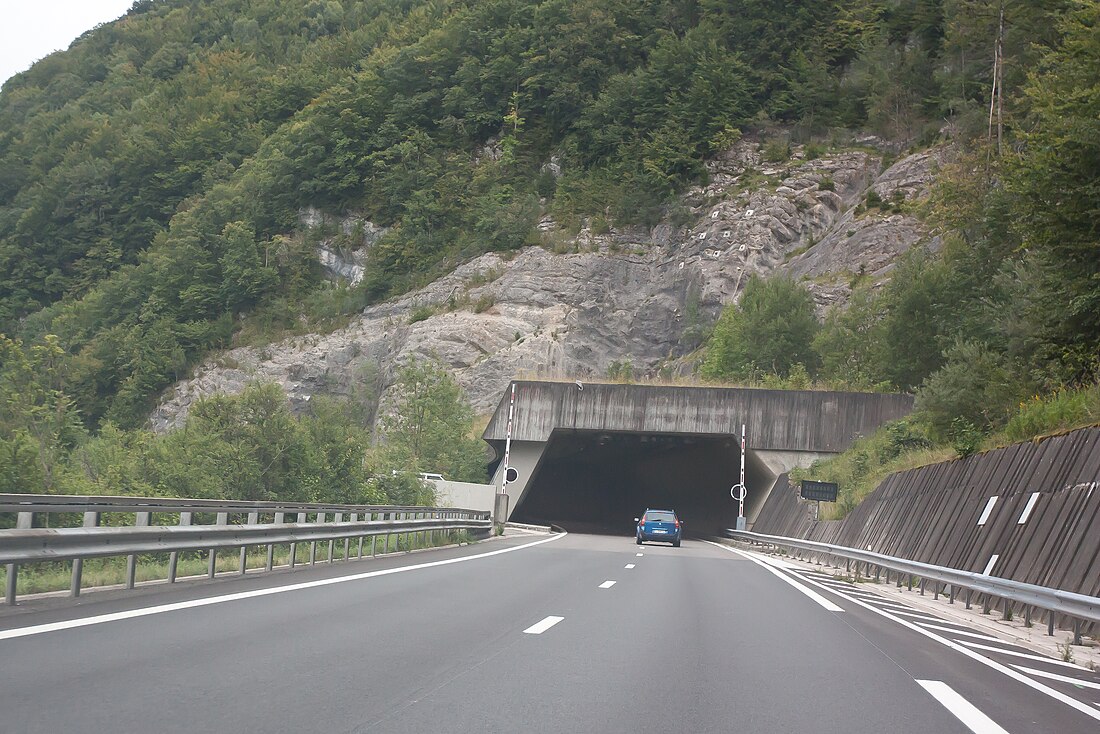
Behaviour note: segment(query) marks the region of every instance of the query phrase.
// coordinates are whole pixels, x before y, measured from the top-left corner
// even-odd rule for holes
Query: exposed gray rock
[[[506,259],[495,253],[480,256],[420,290],[367,309],[347,327],[331,334],[296,337],[261,348],[235,348],[200,366],[192,378],[177,384],[151,417],[155,429],[164,430],[180,425],[194,399],[209,393],[236,393],[253,380],[278,382],[298,407],[318,393],[349,395],[366,373],[379,374],[383,385],[391,384],[397,367],[413,358],[432,358],[449,367],[479,413],[491,412],[507,382],[517,376],[601,377],[615,361],[630,361],[640,374],[663,369],[677,375],[691,370],[698,327],[715,319],[723,306],[734,301],[752,273],[784,272],[805,280],[821,308],[847,300],[851,280],[858,275],[884,279],[897,256],[916,244],[933,242],[919,221],[910,215],[873,213],[857,217],[854,210],[872,186],[886,199],[899,189],[908,200],[924,192],[942,152],[905,157],[879,175],[880,159],[864,151],[843,152],[813,161],[797,160],[761,169],[757,142],[745,140],[709,164],[710,183],[687,193],[684,200],[695,216],[689,227],[677,228],[666,222],[651,230],[624,228],[596,234],[589,227],[565,241],[569,255],[531,246]],[[550,218],[538,225],[546,237],[563,238]],[[327,223],[322,214],[306,211],[302,222],[311,227]],[[433,315],[410,324],[411,313],[428,306]]]

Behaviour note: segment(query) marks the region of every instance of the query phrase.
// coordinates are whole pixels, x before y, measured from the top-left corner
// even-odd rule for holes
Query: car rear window
[[[647,512],[645,516],[645,520],[651,522],[674,522],[674,514],[670,512]]]

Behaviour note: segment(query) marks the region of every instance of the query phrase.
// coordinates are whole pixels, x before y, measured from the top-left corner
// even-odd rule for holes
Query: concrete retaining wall
[[[494,508],[494,499],[496,491],[494,485],[440,480],[433,480],[436,497],[436,501],[439,506],[492,512]]]
[[[1022,443],[994,451],[890,475],[845,520],[816,522],[812,518],[812,503],[802,501],[782,476],[751,529],[757,532],[819,540],[974,572],[989,571],[990,575],[1092,595],[1100,595],[1100,427],[1093,427],[1036,442]]]

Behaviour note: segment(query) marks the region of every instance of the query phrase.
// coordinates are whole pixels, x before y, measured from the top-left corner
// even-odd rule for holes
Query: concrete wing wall
[[[740,435],[741,424],[746,423],[750,445],[756,449],[809,451],[830,453],[842,451],[858,436],[868,434],[884,422],[906,416],[912,409],[912,396],[904,395],[815,391],[792,391],[739,388],[714,388],[528,381],[516,382],[516,407],[513,431],[513,440],[546,441],[555,428],[664,434]],[[505,440],[509,395],[507,390],[482,437],[495,446]]]

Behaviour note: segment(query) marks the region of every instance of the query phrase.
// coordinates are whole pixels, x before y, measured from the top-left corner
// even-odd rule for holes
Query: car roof
[[[647,508],[646,512],[665,512],[675,514],[675,511],[670,509]]]

